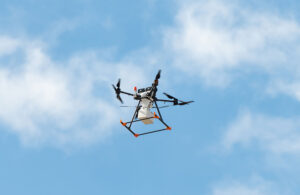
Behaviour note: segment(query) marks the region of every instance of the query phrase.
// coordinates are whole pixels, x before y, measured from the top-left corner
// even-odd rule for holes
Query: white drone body
[[[148,99],[145,98],[148,96],[149,96],[149,92],[151,91],[152,87],[147,87],[149,88],[143,88],[138,90],[138,94],[137,92],[136,95],[139,95],[144,98],[141,100],[140,105],[141,106],[138,112],[138,119],[139,119],[145,124],[153,124],[154,120],[153,121],[154,113],[151,112],[151,108],[153,107],[153,100],[152,102],[150,98]]]

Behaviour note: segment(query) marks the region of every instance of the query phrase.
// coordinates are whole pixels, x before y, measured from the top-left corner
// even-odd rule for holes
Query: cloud
[[[292,76],[288,78],[284,79],[277,79],[270,83],[267,89],[267,93],[271,95],[285,94],[294,98],[299,101],[300,101],[300,82],[299,78],[296,77],[296,74],[295,77]],[[295,69],[295,72],[297,72],[297,69]]]
[[[10,37],[5,36],[1,36],[0,39],[0,44],[1,42],[0,49],[0,57],[4,55],[7,55],[15,51],[19,45],[19,44],[18,40],[14,39]]]
[[[213,189],[211,194],[216,195],[274,195],[279,194],[272,183],[257,177],[253,177],[250,181],[246,182],[232,181],[227,181],[215,186]]]
[[[248,112],[242,112],[237,118],[237,119],[230,124],[223,138],[222,143],[225,148],[230,149],[236,146],[240,145],[246,147],[257,147],[263,150],[268,152],[268,154],[279,155],[283,154],[298,155],[300,154],[300,123],[299,117],[290,118],[272,117],[254,113]]]
[[[144,78],[148,78],[144,74],[144,70],[129,62],[109,62],[104,60],[99,57],[97,52],[93,51],[82,53],[78,53],[72,57],[61,62],[54,61],[47,52],[45,43],[35,40],[26,40],[4,36],[0,36],[0,40],[4,40],[5,45],[8,49],[0,49],[0,122],[6,126],[5,130],[12,132],[18,136],[24,145],[31,146],[35,146],[43,144],[50,144],[58,147],[73,146],[82,146],[91,144],[104,139],[112,133],[112,127],[117,122],[120,117],[120,112],[116,109],[112,100],[113,96],[113,92],[111,88],[111,83],[116,81],[119,76],[126,76],[128,83],[140,82],[142,85]]]
[[[165,46],[172,56],[175,56],[173,60],[176,67],[192,75],[200,76],[207,85],[225,87],[234,80],[246,75],[262,74],[269,78],[270,82],[277,81],[285,81],[290,78],[296,79],[300,71],[298,64],[300,47],[300,26],[299,22],[290,17],[280,15],[280,14],[265,10],[259,12],[248,8],[244,5],[227,1],[215,0],[208,1],[189,1],[189,3],[181,4],[173,27],[167,28],[164,32],[164,40]]]

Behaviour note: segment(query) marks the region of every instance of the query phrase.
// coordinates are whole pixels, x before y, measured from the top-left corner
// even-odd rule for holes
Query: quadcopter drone
[[[171,130],[171,127],[166,124],[163,119],[159,108],[163,108],[167,107],[180,105],[180,106],[189,104],[195,101],[183,101],[176,98],[166,93],[162,93],[168,98],[167,100],[163,99],[159,99],[156,97],[158,82],[161,74],[161,70],[159,70],[151,87],[136,89],[138,88],[134,87],[134,94],[130,93],[120,90],[120,78],[116,85],[112,85],[114,89],[116,94],[116,98],[123,104],[123,100],[121,98],[120,94],[124,94],[126,95],[133,96],[134,99],[138,101],[136,108],[131,121],[127,122],[120,121],[121,124],[130,132],[136,137],[143,135],[154,133],[167,130]],[[158,119],[166,128],[146,132],[138,134],[133,131],[131,127],[133,123],[142,121],[145,125],[154,124],[154,119]],[[159,107],[157,102],[172,103],[172,105],[168,105]],[[151,112],[151,109],[153,109],[156,108],[158,115],[154,112]],[[129,106],[120,106],[123,107],[131,107]]]

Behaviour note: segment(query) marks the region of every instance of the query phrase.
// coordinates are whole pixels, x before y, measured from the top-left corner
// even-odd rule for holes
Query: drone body
[[[165,93],[164,93],[170,100],[161,99],[157,99],[156,95],[158,83],[159,77],[160,79],[161,70],[159,70],[153,83],[151,87],[144,88],[138,89],[134,87],[134,94],[130,93],[120,90],[120,78],[116,86],[112,85],[115,91],[117,99],[119,99],[122,104],[123,102],[119,94],[125,94],[131,96],[138,101],[138,105],[137,105],[133,116],[131,121],[127,122],[120,121],[122,125],[136,137],[143,135],[157,132],[167,130],[171,130],[171,127],[166,124],[162,118],[159,108],[169,107],[169,106],[186,105],[194,101],[185,102]],[[138,134],[133,131],[131,127],[133,123],[138,122],[142,122],[147,125],[154,123],[154,119],[157,119],[166,127],[158,130],[154,130]],[[174,105],[170,105],[159,107],[158,106],[157,102],[172,103]],[[158,115],[154,112],[150,111],[155,108],[158,113]],[[127,107],[126,105],[122,107]]]
[[[141,96],[139,97],[143,97],[141,100],[140,105],[141,106],[137,114],[137,118],[141,120],[144,124],[153,124],[154,121],[152,117],[154,117],[154,113],[151,112],[151,110],[153,107],[153,101],[151,101],[150,97],[148,98],[144,98],[149,96],[148,93],[151,92],[152,88],[153,87],[147,87],[149,88],[145,88],[139,89],[137,93],[136,92],[136,97]]]

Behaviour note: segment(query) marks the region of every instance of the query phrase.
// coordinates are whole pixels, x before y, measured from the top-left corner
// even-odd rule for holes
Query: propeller
[[[117,84],[116,85],[119,89],[120,87],[120,85],[121,79],[119,79]]]
[[[174,100],[173,104],[174,102],[174,105],[178,105],[178,99],[166,93],[162,93],[170,99],[173,99]]]
[[[160,77],[161,73],[161,70],[159,70],[158,73],[157,73],[153,84],[156,89],[156,86],[158,86],[158,81]]]
[[[120,85],[121,79],[119,79],[117,84],[116,85],[115,87],[112,83],[112,85],[114,89],[116,94],[116,98],[123,104],[123,101],[120,96],[121,90],[120,89]]]
[[[159,70],[155,78],[155,80],[158,80],[159,79],[161,74],[161,70]]]
[[[166,93],[162,93],[170,99],[176,99],[176,98]]]
[[[195,101],[190,101],[186,102],[183,101],[177,105],[184,105],[189,104],[194,102]]]
[[[170,99],[173,99],[174,101],[174,105],[185,105],[193,102],[195,101],[191,101],[185,102],[181,100],[179,100],[176,98],[166,93],[162,93]],[[180,103],[177,102],[180,101]]]

